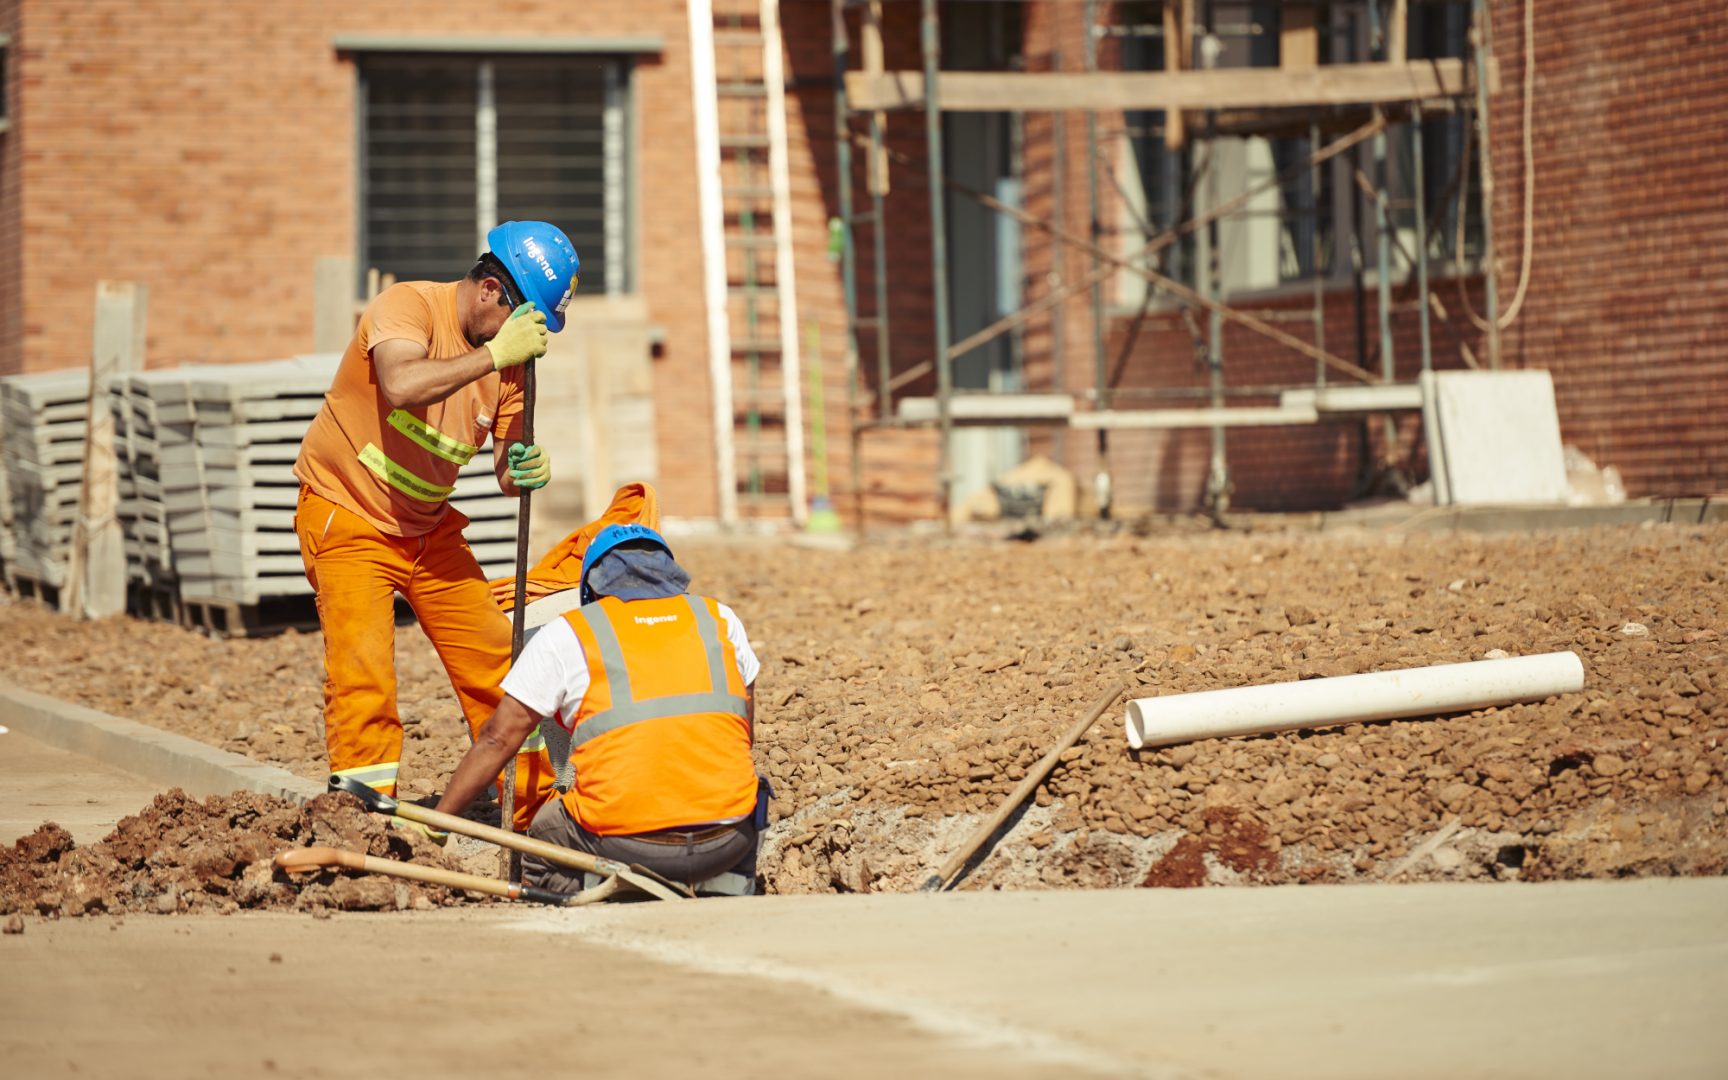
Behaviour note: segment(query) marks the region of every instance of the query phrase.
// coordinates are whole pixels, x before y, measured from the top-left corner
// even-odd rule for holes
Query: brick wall
[[[666,342],[656,363],[663,497],[671,513],[712,516],[711,419],[697,224],[686,8],[679,0],[643,0],[627,5],[511,0],[489,5],[480,31],[473,10],[433,0],[315,0],[269,6],[213,0],[14,0],[0,6],[0,20],[24,10],[13,43],[15,129],[0,139],[0,241],[18,219],[12,203],[22,191],[22,240],[0,246],[0,286],[22,280],[22,314],[13,309],[19,288],[0,288],[0,372],[54,368],[87,361],[95,279],[135,279],[150,286],[149,363],[248,361],[309,350],[314,259],[355,252],[356,182],[354,61],[331,48],[336,34],[483,36],[548,31],[560,35],[662,35],[665,51],[637,66],[640,218],[639,281]]]
[[[1553,370],[1564,437],[1602,463],[1619,466],[1634,496],[1728,489],[1728,444],[1720,417],[1728,396],[1728,305],[1721,299],[1728,275],[1718,254],[1728,234],[1728,201],[1720,194],[1728,150],[1708,132],[1728,98],[1728,24],[1716,2],[1689,0],[1651,9],[1599,0],[1537,9],[1534,256],[1523,310],[1503,337],[1503,365]],[[1420,479],[1427,469],[1418,423],[1406,416],[1389,448],[1379,424],[1230,429],[1226,439],[1236,506],[1290,510],[1334,506],[1365,490],[1389,461]],[[1522,4],[1496,0],[1493,47],[1502,67],[1502,88],[1491,103],[1500,302],[1503,312],[1517,289],[1522,247]],[[1143,393],[1192,391],[1206,384],[1188,328],[1170,316],[1141,320],[1119,313],[1108,316],[1105,356],[1120,407],[1203,404],[1203,400]],[[1106,453],[1119,509],[1191,510],[1204,491],[1210,432],[1112,432]],[[1083,114],[1072,113],[1060,153],[1052,116],[1028,114],[1025,145],[1027,209],[1086,234]],[[1024,340],[1028,385],[1088,392],[1093,384],[1090,306],[1084,293],[1027,324]],[[1314,362],[1232,325],[1224,333],[1226,382],[1232,388],[1308,382]],[[1076,4],[1029,3],[1023,52],[1027,70],[1080,70],[1083,26]],[[1436,367],[1461,367],[1465,348],[1485,359],[1485,336],[1468,318],[1459,289],[1482,311],[1481,280],[1437,268],[1435,290],[1448,312],[1432,324]],[[1028,302],[1091,268],[1085,253],[1029,228],[1023,235]],[[1049,451],[1089,482],[1099,460],[1099,439],[1091,433],[1033,434],[1033,449]],[[929,357],[927,311],[909,297],[904,314],[896,307],[895,371]],[[1346,359],[1357,356],[1353,292],[1344,286],[1326,296],[1327,348]],[[1394,312],[1396,371],[1405,380],[1417,371],[1416,314],[1404,304]],[[894,224],[891,262],[914,275],[930,255],[914,224]],[[1106,182],[1101,221],[1104,246],[1116,250],[1126,225]],[[1233,300],[1254,308],[1294,311],[1311,303],[1299,294]],[[1366,356],[1377,371],[1378,337],[1370,285]],[[1058,216],[1052,182],[1059,164],[1066,198]],[[916,51],[889,59],[889,68],[917,66]],[[1311,340],[1306,323],[1279,323],[1282,329]],[[1120,125],[1121,114],[1102,113],[1101,127]],[[1271,398],[1238,397],[1236,404],[1271,404]],[[1105,40],[1099,66],[1115,63]],[[919,162],[896,177],[920,174]],[[905,113],[901,128],[922,118]]]
[[[1552,369],[1563,434],[1600,463],[1618,466],[1634,496],[1728,491],[1728,445],[1723,418],[1728,402],[1728,229],[1728,148],[1718,122],[1728,104],[1728,19],[1719,0],[1677,0],[1656,6],[1577,0],[1562,6],[1538,4],[1535,13],[1536,74],[1533,124],[1536,182],[1533,255],[1526,303],[1502,343],[1507,364]],[[1522,4],[1504,0],[1495,4],[1494,49],[1502,64],[1503,88],[1492,103],[1501,304],[1510,304],[1518,279],[1523,219],[1522,86],[1524,45]]]
[[[11,36],[5,84],[0,90],[12,114],[12,129],[0,135],[0,371],[6,371],[7,350],[14,348],[22,333],[22,196],[23,130],[17,122],[16,111],[20,102],[22,81],[17,49],[20,36],[21,14],[19,0],[0,0],[0,32]]]
[[[14,129],[0,138],[0,372],[68,366],[88,357],[92,283],[99,277],[139,279],[151,287],[150,363],[261,359],[310,348],[313,260],[355,250],[354,69],[329,43],[337,33],[471,34],[471,15],[435,0],[332,0],[260,7],[218,1],[0,0],[0,27],[14,34],[9,75]],[[1505,363],[1554,370],[1564,435],[1602,463],[1619,465],[1634,494],[1718,490],[1728,486],[1728,441],[1718,436],[1728,391],[1720,257],[1728,216],[1719,186],[1728,154],[1708,126],[1728,97],[1728,23],[1711,0],[1677,0],[1654,14],[1635,5],[1586,0],[1537,12],[1536,235],[1527,300],[1504,342]],[[666,50],[638,64],[639,282],[666,342],[655,366],[663,492],[669,511],[694,518],[714,513],[711,406],[700,272],[685,6],[677,0],[617,5],[511,0],[490,8],[499,25],[556,26],[558,34],[661,34]],[[828,5],[784,3],[799,322],[818,336],[831,494],[844,512],[854,496],[849,386],[870,401],[877,385],[875,336],[861,332],[855,385],[847,355],[838,267],[828,258],[827,220],[838,212]],[[1237,505],[1279,508],[1336,505],[1387,457],[1422,470],[1420,439],[1407,421],[1394,448],[1381,448],[1379,428],[1234,429],[1227,439]],[[930,359],[932,297],[922,115],[889,114],[888,145],[898,153],[885,212],[892,367],[902,373]],[[1521,4],[1496,0],[1494,35],[1504,83],[1492,106],[1502,304],[1517,287],[1521,228]],[[1208,433],[1113,433],[1108,447],[1119,507],[1191,508],[1204,484]],[[1201,387],[1192,337],[1179,321],[1112,316],[1105,338],[1113,384],[1131,391]],[[935,455],[928,437],[871,434],[856,473],[872,508],[897,517],[933,511]],[[1083,114],[1069,114],[1060,156],[1053,117],[1026,117],[1027,206],[1049,214],[1059,158],[1067,231],[1086,233]],[[1023,337],[1030,384],[1084,390],[1092,384],[1091,311],[1083,294],[1027,324]],[[1083,34],[1077,4],[1033,2],[1024,10],[1027,67],[1079,69]],[[1234,387],[1310,380],[1313,362],[1233,327],[1225,332],[1226,377]],[[1089,269],[1084,252],[1025,229],[1026,299]],[[916,5],[886,4],[889,68],[918,67]],[[1484,352],[1449,282],[1438,286],[1454,330],[1435,327],[1436,363],[1459,364],[1458,337]],[[1088,480],[1098,458],[1095,435],[1034,437]],[[1350,292],[1328,296],[1328,348],[1354,357]],[[1414,370],[1414,314],[1400,309],[1395,323],[1400,374]],[[874,306],[869,227],[859,227],[859,292],[866,314]],[[868,208],[861,151],[853,173],[858,209]],[[1105,242],[1125,223],[1105,197]],[[1302,307],[1300,296],[1253,303],[1253,307]],[[929,393],[928,375],[901,392]]]

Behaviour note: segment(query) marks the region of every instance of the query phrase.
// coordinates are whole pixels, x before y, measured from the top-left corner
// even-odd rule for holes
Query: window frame
[[[604,191],[610,191],[617,176],[618,207],[603,205],[599,227],[605,268],[606,296],[629,295],[640,290],[639,219],[640,142],[637,72],[640,56],[661,52],[659,37],[542,39],[407,38],[352,36],[336,38],[336,50],[347,55],[354,68],[355,268],[357,293],[364,291],[369,262],[369,130],[370,81],[377,75],[378,59],[419,56],[472,62],[477,78],[476,117],[482,105],[478,99],[479,69],[489,62],[495,66],[516,61],[598,60],[602,71],[602,116],[596,128],[601,138],[600,163]],[[467,271],[467,265],[451,268],[451,280]],[[476,239],[481,238],[478,206],[475,211]],[[492,158],[494,190],[497,183],[497,155]]]

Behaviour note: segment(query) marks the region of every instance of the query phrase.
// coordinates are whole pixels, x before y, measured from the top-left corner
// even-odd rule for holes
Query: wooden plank
[[[1285,71],[1311,70],[1319,66],[1316,5],[1305,2],[1291,2],[1283,5],[1281,10],[1280,43],[1280,66]]]
[[[124,613],[126,604],[125,537],[117,514],[119,495],[119,462],[116,450],[114,414],[108,404],[109,384],[144,367],[148,290],[135,282],[98,281],[96,288],[92,360],[78,521],[71,546],[68,588],[62,597],[65,610],[84,617],[101,618]]]
[[[1181,0],[1180,4],[1167,2],[1163,5],[1162,26],[1163,31],[1165,72],[1174,73],[1187,69],[1191,55],[1192,0]],[[1186,139],[1184,115],[1181,110],[1166,110],[1164,137],[1166,149],[1175,151],[1182,148]]]
[[[322,256],[315,259],[314,278],[313,347],[317,352],[339,352],[345,349],[354,332],[355,314],[356,263],[352,256]]]
[[[1171,72],[1027,73],[943,72],[941,109],[982,112],[1141,109],[1202,109],[1323,106],[1401,102],[1454,97],[1472,92],[1467,64],[1455,58],[1403,65],[1377,63],[1324,65],[1307,71],[1287,71],[1274,68]],[[919,71],[895,71],[876,76],[858,72],[846,75],[847,91],[856,109],[900,109],[918,107],[923,103],[923,76]],[[1499,89],[1498,64],[1491,60],[1488,67],[1489,92]]]
[[[1214,426],[1278,426],[1315,424],[1319,418],[1315,409],[1288,409],[1280,407],[1233,407],[1220,409],[1196,408],[1142,410],[1124,410],[1075,414],[1071,421],[1073,427],[1079,429],[1168,429],[1203,428]]]
[[[881,31],[882,0],[869,0],[861,19],[861,46],[863,70],[868,74],[881,75],[884,71],[884,56]],[[874,147],[867,163],[867,191],[885,196],[889,193],[889,169],[885,143]],[[879,130],[885,130],[886,118],[882,110],[875,110],[872,117]]]

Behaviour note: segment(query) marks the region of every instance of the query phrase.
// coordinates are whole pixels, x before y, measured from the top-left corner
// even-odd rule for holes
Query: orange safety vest
[[[570,746],[576,781],[564,798],[571,815],[587,830],[598,835],[628,835],[747,816],[755,806],[757,783],[752,760],[745,685],[715,600],[681,594],[670,598],[627,601],[606,597],[566,614],[585,656],[591,681],[576,713]]]

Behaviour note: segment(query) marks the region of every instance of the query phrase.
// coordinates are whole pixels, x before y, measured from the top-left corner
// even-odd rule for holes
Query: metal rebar
[[[1052,167],[1051,190],[1052,217],[1066,226],[1066,112],[1052,114]],[[1065,305],[1058,303],[1053,310],[1051,328],[1051,385],[1060,391],[1066,387],[1065,350],[1066,346]],[[1065,284],[1066,249],[1060,236],[1051,236],[1051,257],[1053,273],[1046,281],[1054,291]],[[1058,72],[1062,71],[1063,57],[1059,42],[1052,49],[1052,68]],[[1066,451],[1066,440],[1058,439],[1057,446]],[[1051,8],[1051,18],[1056,18],[1061,8]],[[1066,456],[1059,453],[1058,460],[1065,464]],[[1060,41],[1059,31],[1055,38]]]
[[[1415,237],[1415,267],[1419,300],[1418,311],[1421,369],[1424,373],[1432,369],[1431,333],[1429,307],[1428,231],[1425,186],[1425,169],[1423,113],[1421,104],[1415,103],[1412,107]]]
[[[1325,348],[1325,276],[1322,269],[1319,204],[1322,186],[1322,178],[1318,161],[1310,166],[1310,242],[1311,276],[1313,287],[1313,320],[1316,348],[1323,352]],[[1320,146],[1319,124],[1311,122],[1309,133],[1309,155],[1311,159]],[[1327,381],[1325,363],[1316,361],[1316,387],[1323,387]]]
[[[1228,508],[1229,477],[1226,430],[1223,424],[1215,421],[1210,430],[1210,455],[1206,494],[1208,507],[1216,515],[1222,515]],[[1209,399],[1212,409],[1219,410],[1225,407],[1222,311],[1214,305],[1208,309],[1207,358]],[[1206,256],[1200,268],[1203,297],[1216,302],[1223,290],[1220,224],[1216,216],[1205,230]],[[1208,154],[1203,189],[1208,210],[1219,204],[1219,173],[1213,152]],[[1206,115],[1206,137],[1209,146],[1214,146],[1217,135],[1216,110],[1209,110]],[[1201,46],[1202,67],[1208,71],[1215,67],[1218,49]],[[1208,37],[1213,37],[1212,25],[1216,14],[1215,5],[1209,1],[1206,6]]]
[[[1483,266],[1488,363],[1490,370],[1499,370],[1501,362],[1497,275],[1493,220],[1494,183],[1491,162],[1487,82],[1488,40],[1490,14],[1486,0],[1473,0],[1474,25],[1471,32],[1475,57],[1476,125],[1479,149],[1481,214],[1483,234]]]
[[[934,320],[934,355],[937,377],[937,400],[940,432],[939,463],[940,500],[944,521],[948,521],[952,493],[951,452],[952,417],[951,413],[952,361],[948,354],[950,331],[949,325],[944,170],[939,89],[940,29],[935,0],[921,0],[921,47],[924,73],[925,113],[929,197],[930,201]]]
[[[1092,335],[1094,399],[1100,409],[1108,408],[1108,376],[1105,346],[1104,279],[1096,249],[1101,246],[1102,228],[1099,214],[1100,194],[1097,162],[1098,146],[1098,124],[1096,111],[1088,110],[1085,122],[1085,148],[1087,168],[1087,198],[1090,240],[1093,248],[1091,263],[1094,282],[1090,295]],[[1097,467],[1095,474],[1095,494],[1101,517],[1109,518],[1110,487],[1111,481],[1108,464],[1109,441],[1107,432],[1101,429],[1096,434]],[[1096,23],[1097,19],[1097,0],[1084,0],[1083,68],[1089,73],[1097,71]]]
[[[835,106],[834,111],[837,151],[837,178],[840,231],[840,257],[842,273],[845,332],[844,338],[846,377],[847,414],[851,448],[850,472],[854,507],[854,526],[861,537],[865,528],[862,468],[862,427],[859,420],[860,377],[857,332],[856,288],[851,225],[851,151],[849,133],[849,105],[845,84],[849,47],[843,12],[844,0],[831,0],[831,41]],[[887,392],[882,390],[882,400],[887,401]]]
[[[889,388],[892,370],[891,361],[887,291],[886,229],[884,199],[880,183],[869,184],[871,195],[871,215],[874,310],[875,320],[872,329],[875,336],[879,385],[879,411],[884,416],[892,410],[891,392]],[[880,162],[885,175],[888,166],[887,157],[883,150],[882,113],[872,112],[869,119],[871,163]]]

